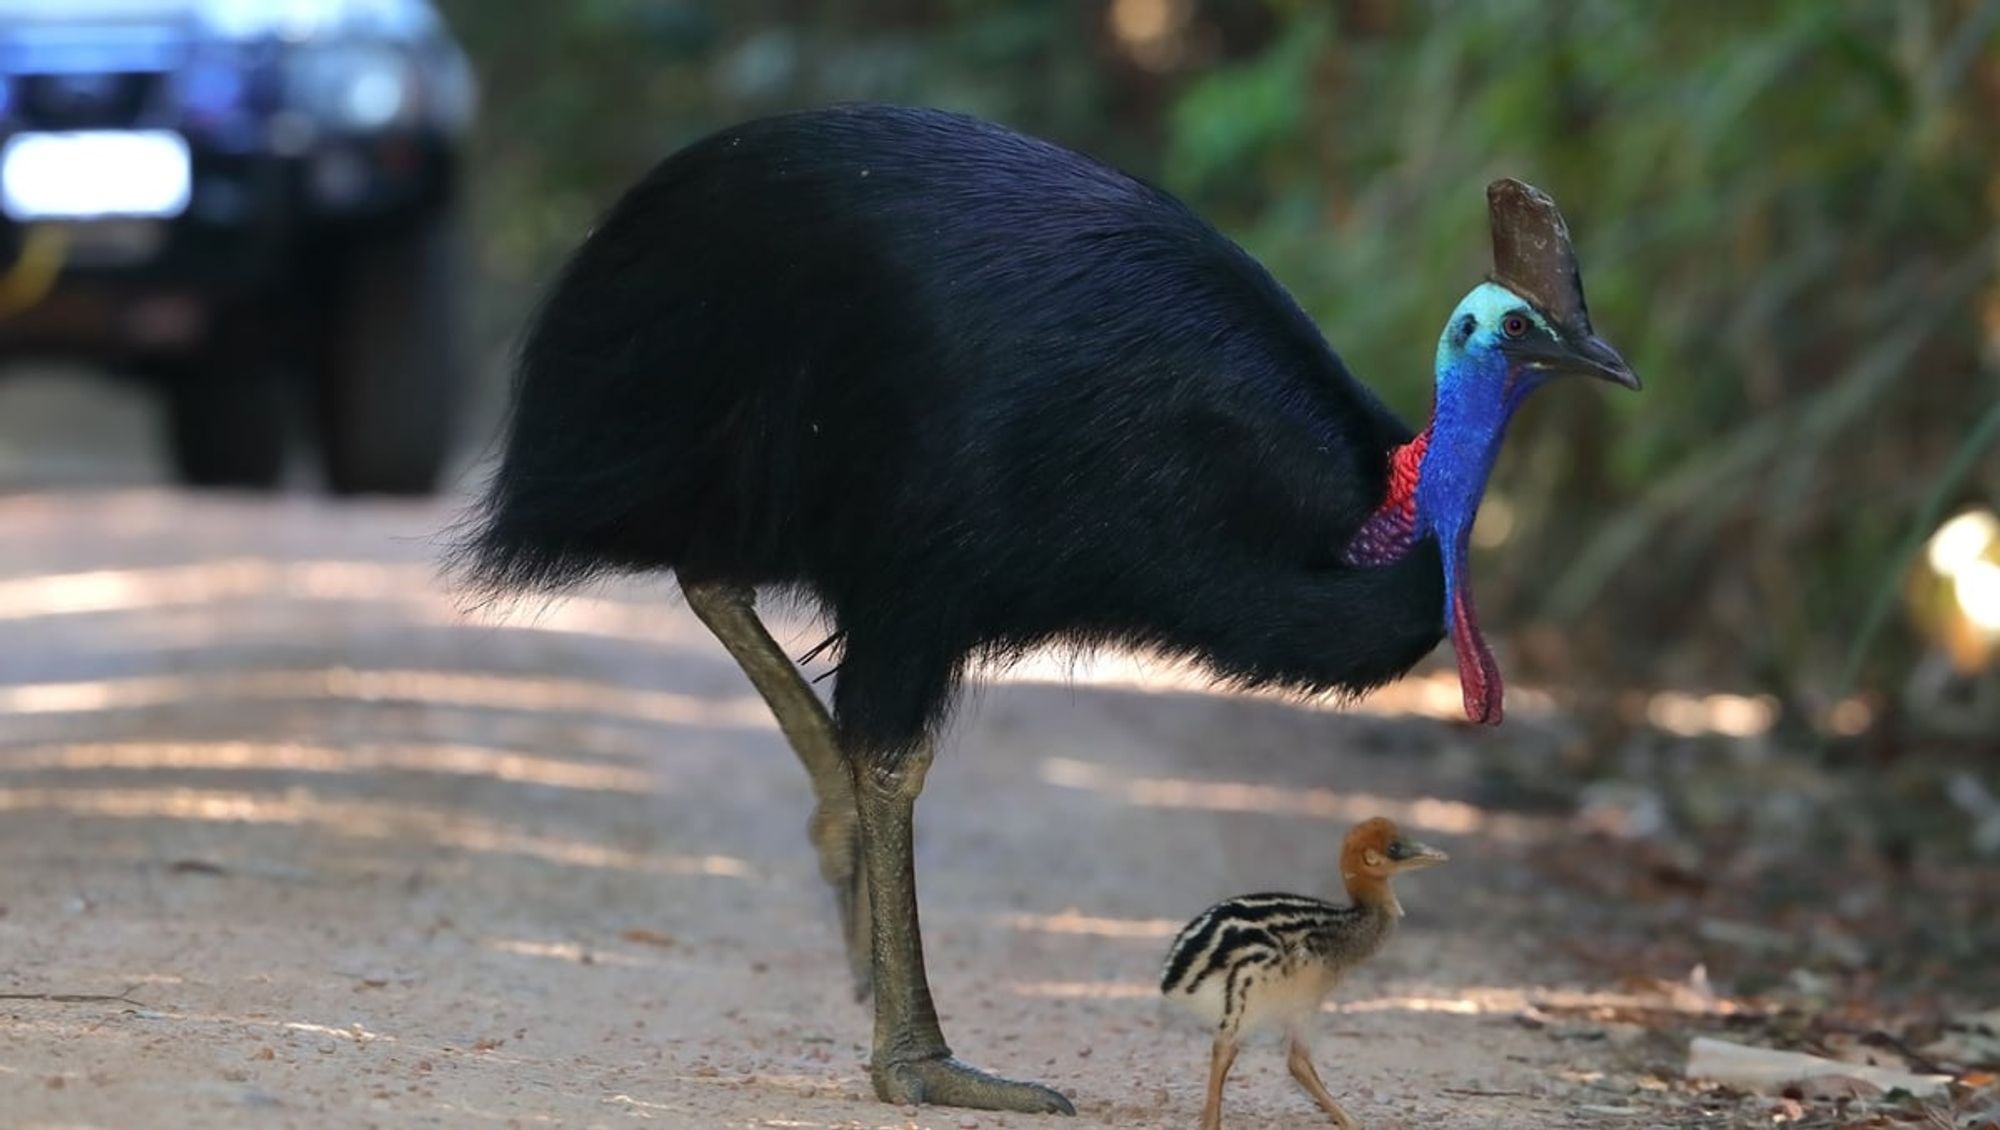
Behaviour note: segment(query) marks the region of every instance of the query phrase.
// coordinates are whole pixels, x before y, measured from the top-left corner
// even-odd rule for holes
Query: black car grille
[[[102,74],[21,75],[15,79],[16,115],[30,128],[56,130],[91,128],[127,128],[137,125],[165,85],[165,76],[158,73],[114,73]]]

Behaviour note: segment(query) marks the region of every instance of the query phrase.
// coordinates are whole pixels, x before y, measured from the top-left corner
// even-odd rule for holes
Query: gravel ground
[[[1180,1126],[1194,1121],[1207,1061],[1206,1036],[1159,1001],[1153,985],[1167,937],[1214,898],[1255,889],[1332,892],[1338,837],[1354,818],[1387,813],[1453,852],[1454,863],[1403,883],[1406,928],[1382,957],[1353,976],[1322,1020],[1317,1057],[1329,1085],[1369,1127],[1649,1125],[1611,1039],[1567,1040],[1519,1019],[1530,1001],[1591,989],[1549,951],[1566,937],[1559,902],[1536,885],[1531,853],[1566,849],[1562,825],[1459,801],[1490,743],[1531,740],[1541,723],[1521,709],[1498,736],[1394,712],[1456,689],[1419,681],[1371,710],[1343,714],[1196,690],[1174,676],[1106,663],[1068,683],[1054,666],[984,688],[953,730],[919,810],[919,869],[934,984],[953,1046],[973,1063],[1058,1085],[1077,1100],[1078,1121],[879,1106],[865,1079],[868,1012],[851,999],[826,896],[804,840],[806,781],[761,706],[715,644],[657,583],[621,585],[548,608],[468,617],[436,584],[432,562],[453,503],[334,505],[302,493],[271,499],[200,497],[157,486],[143,405],[104,394],[0,389],[0,1030],[0,1121],[10,1126],[656,1125],[785,1127]],[[1240,1059],[1225,1111],[1234,1127],[1324,1125],[1267,1041]]]

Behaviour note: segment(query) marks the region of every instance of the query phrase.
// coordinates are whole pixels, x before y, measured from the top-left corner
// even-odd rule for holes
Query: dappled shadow
[[[706,645],[709,637],[692,618],[665,599],[642,600],[583,594],[521,602],[521,607],[474,610],[441,586],[435,566],[362,560],[290,560],[254,557],[235,557],[169,565],[33,575],[0,579],[0,622],[59,617],[205,607],[217,613],[216,632],[228,632],[230,610],[258,602],[330,603],[380,607],[409,622],[423,626],[590,636],[663,645]]]
[[[371,670],[336,666],[290,671],[230,671],[182,675],[156,675],[0,686],[0,716],[86,713],[166,707],[226,706],[234,702],[342,700],[375,704],[438,705],[536,713],[565,713],[615,717],[639,722],[712,728],[776,730],[769,712],[753,694],[720,698],[632,688],[581,679],[425,669]]]
[[[1678,985],[1664,985],[1642,990],[1588,989],[1547,985],[1453,985],[1434,981],[1410,984],[1399,992],[1329,999],[1321,1004],[1320,1012],[1343,1015],[1363,1015],[1384,1013],[1433,1014],[1472,1017],[1500,1016],[1533,1019],[1538,1015],[1576,1015],[1605,1019],[1643,1015],[1723,1018],[1747,1011],[1742,1003]],[[1148,1002],[1148,1007],[1161,998],[1158,984],[1136,980],[1010,982],[1003,987],[1011,994],[1032,999]]]
[[[633,953],[570,941],[541,941],[518,938],[485,938],[480,943],[483,948],[495,953],[534,959],[558,961],[581,965],[606,965],[650,969],[660,969],[667,963],[661,955]]]
[[[377,800],[330,799],[296,787],[279,794],[164,785],[152,788],[0,787],[0,813],[26,815],[42,810],[84,819],[140,820],[298,826],[344,838],[426,843],[472,853],[521,857],[569,867],[622,870],[647,874],[751,879],[758,873],[747,861],[723,855],[697,856],[626,849],[576,838],[535,833],[447,808]]]
[[[122,770],[212,774],[226,771],[326,775],[353,775],[388,772],[477,777],[553,788],[626,793],[651,793],[664,787],[654,774],[621,766],[584,763],[522,752],[467,744],[385,743],[368,742],[342,747],[286,742],[220,741],[107,742],[51,743],[0,748],[0,771],[17,774]]]
[[[1386,816],[1409,828],[1460,835],[1483,835],[1502,840],[1524,840],[1535,829],[1548,827],[1552,821],[1514,814],[1494,812],[1465,802],[1431,797],[1399,798],[1369,792],[1234,781],[1136,776],[1107,766],[1066,758],[1047,758],[1040,764],[1040,779],[1057,787],[1084,790],[1134,806],[1264,814],[1356,823],[1377,816]]]
[[[360,613],[428,631],[500,638],[513,634],[577,637],[637,645],[653,653],[684,652],[719,661],[712,639],[680,604],[671,582],[624,586],[622,594],[579,593],[475,609],[443,587],[432,563],[323,558],[298,560],[247,555],[162,565],[0,577],[0,623],[67,618],[136,617],[126,626],[106,625],[125,638],[184,648],[215,648],[243,638],[259,612],[286,605],[351,607]],[[1117,652],[1080,654],[1051,648],[1001,666],[973,668],[977,681],[1103,688],[1133,692],[1279,698],[1305,709],[1335,709],[1360,716],[1418,716],[1455,722],[1463,711],[1456,672],[1445,666],[1418,672],[1351,702],[1307,699],[1281,692],[1247,692],[1217,688],[1205,670],[1181,660]],[[1630,697],[1620,709],[1628,722],[1679,736],[1753,736],[1770,730],[1778,714],[1775,700],[1727,692],[1666,689]],[[1508,709],[1516,719],[1548,718],[1556,709],[1549,692],[1517,684],[1509,688]],[[805,647],[820,636],[815,624],[782,607],[772,617],[776,633]],[[1854,700],[1837,705],[1831,721],[1846,732],[1866,727],[1868,707]],[[194,613],[162,620],[161,613]]]
[[[152,1021],[76,1022],[0,1013],[10,1030],[88,1042],[141,1041],[152,1023],[206,1055],[223,1037],[297,1039],[305,1059],[368,1048],[463,1071],[574,1091],[633,1115],[672,1110],[674,1098],[739,1087],[769,1096],[771,1113],[803,1126],[866,1119],[866,1012],[851,1000],[831,907],[803,837],[809,790],[767,711],[666,581],[621,583],[551,603],[467,614],[424,559],[369,561],[302,519],[296,558],[237,530],[202,559],[0,576],[0,630],[14,643],[0,670],[0,816],[11,861],[0,935],[27,947],[14,982],[34,991],[137,969],[159,977]],[[1512,1000],[1544,998],[1490,958],[1523,915],[1501,898],[1524,850],[1556,833],[1557,821],[1465,800],[1467,773],[1436,770],[1507,744],[1547,749],[1559,727],[1550,698],[1527,686],[1509,698],[1517,724],[1502,738],[1452,725],[1462,708],[1454,672],[1440,663],[1355,705],[1218,690],[1199,669],[1142,656],[1043,653],[1002,671],[982,670],[919,807],[919,866],[936,983],[954,1042],[996,1067],[1034,1069],[1009,1039],[1098,1047],[1097,1065],[1139,1072],[1157,1051],[1105,1032],[1149,1030],[1159,994],[1150,980],[1167,939],[1210,898],[1271,883],[1306,892],[1338,887],[1331,846],[1346,822],[1385,814],[1468,853],[1413,910],[1412,933],[1344,1007],[1406,1041],[1427,1017],[1490,1019]],[[450,1117],[485,1117],[476,1087],[430,1101]],[[810,621],[779,608],[773,630],[788,643],[818,639]],[[196,507],[196,525],[262,513],[230,504]],[[22,923],[73,922],[67,945]],[[210,547],[191,531],[171,552]]]

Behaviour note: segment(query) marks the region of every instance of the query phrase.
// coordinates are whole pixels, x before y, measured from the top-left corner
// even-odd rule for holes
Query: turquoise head
[[[1562,375],[1583,375],[1637,390],[1640,382],[1620,355],[1592,331],[1566,226],[1549,197],[1519,181],[1501,180],[1489,187],[1495,254],[1495,273],[1465,296],[1446,323],[1437,345],[1435,406],[1415,488],[1415,535],[1435,534],[1443,557],[1446,628],[1457,654],[1466,713],[1474,722],[1495,723],[1501,718],[1502,679],[1480,632],[1467,569],[1470,533],[1504,432],[1515,410],[1533,390]]]

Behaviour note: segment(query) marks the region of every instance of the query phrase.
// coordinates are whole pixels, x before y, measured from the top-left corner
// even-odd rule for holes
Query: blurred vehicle
[[[0,362],[36,357],[98,361],[156,382],[165,398],[171,451],[183,480],[198,485],[260,488],[276,484],[297,434],[294,406],[302,400],[329,487],[340,493],[430,491],[449,448],[462,374],[457,190],[463,144],[476,96],[467,60],[428,0],[0,0]]]

